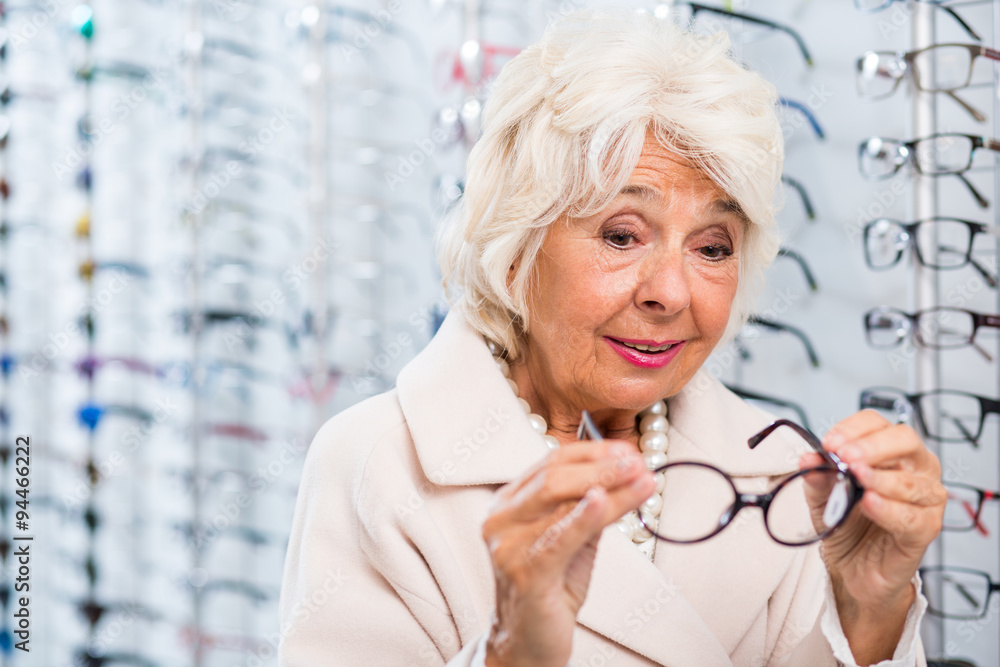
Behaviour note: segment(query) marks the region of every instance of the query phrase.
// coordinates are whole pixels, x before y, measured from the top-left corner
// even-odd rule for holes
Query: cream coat
[[[436,665],[468,665],[489,624],[494,601],[493,573],[480,528],[498,486],[511,481],[548,453],[545,443],[533,430],[481,338],[458,313],[451,312],[432,341],[400,372],[396,388],[344,410],[321,429],[309,451],[294,519],[281,596],[281,667]],[[766,535],[759,510],[751,508],[715,538],[697,545],[658,544],[653,563],[613,526],[602,534],[587,599],[579,614],[571,665],[664,665],[702,667],[788,665],[815,667],[838,664],[818,622],[828,584],[817,548],[782,548]],[[740,400],[703,371],[669,401],[669,459],[709,461],[733,475],[743,491],[761,493],[779,476],[795,469],[802,443],[776,435],[751,452],[746,438],[770,422],[768,416]],[[694,515],[704,505],[696,490],[684,498]]]

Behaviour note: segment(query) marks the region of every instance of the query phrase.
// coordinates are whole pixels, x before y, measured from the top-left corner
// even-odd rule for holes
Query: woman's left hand
[[[823,541],[823,552],[837,601],[840,620],[858,664],[868,664],[892,657],[915,593],[911,580],[928,546],[940,533],[947,494],[941,482],[941,468],[937,457],[925,447],[915,431],[907,425],[890,423],[875,411],[864,410],[838,422],[823,439],[823,446],[846,462],[866,490],[858,506],[843,526]],[[816,465],[823,461],[816,453],[802,457],[801,467]]]

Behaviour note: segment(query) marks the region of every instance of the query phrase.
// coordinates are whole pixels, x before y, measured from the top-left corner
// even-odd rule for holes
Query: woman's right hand
[[[601,441],[582,441],[553,450],[541,463],[498,491],[495,503],[483,526],[483,535],[492,558],[496,587],[496,613],[487,646],[487,667],[564,667],[570,659],[576,616],[586,597],[598,541],[604,528],[638,506],[655,491],[655,482],[634,444],[609,439]]]

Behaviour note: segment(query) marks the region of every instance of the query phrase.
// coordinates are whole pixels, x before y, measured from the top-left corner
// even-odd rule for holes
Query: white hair
[[[580,217],[593,214],[606,207],[628,181],[638,161],[649,130],[665,148],[691,160],[738,203],[749,222],[743,236],[738,286],[724,340],[730,339],[745,323],[765,269],[779,250],[774,207],[783,157],[783,142],[776,109],[777,96],[773,85],[732,59],[728,34],[697,35],[647,13],[605,11],[576,11],[550,26],[542,38],[506,64],[493,85],[483,116],[483,133],[469,156],[464,194],[439,227],[436,249],[446,295],[453,308],[461,309],[474,328],[506,350],[508,358],[516,358],[530,323],[528,299],[534,262],[550,225],[563,216]],[[517,262],[517,270],[511,278],[507,272]]]

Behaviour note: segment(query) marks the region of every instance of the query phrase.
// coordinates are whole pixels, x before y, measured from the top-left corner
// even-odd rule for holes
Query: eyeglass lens
[[[753,503],[739,493],[730,478],[715,468],[694,463],[676,463],[661,469],[664,476],[663,507],[657,520],[643,516],[644,523],[660,538],[675,542],[695,542],[711,537],[731,522],[741,508]],[[770,535],[778,542],[789,545],[809,544],[826,535],[841,523],[845,517],[855,490],[851,479],[834,468],[822,467],[799,472],[785,479],[772,493],[765,514],[765,525]],[[698,511],[691,511],[691,498],[698,498]],[[814,507],[809,518],[802,516]],[[759,502],[769,496],[755,496]]]
[[[931,268],[950,269],[965,266],[969,261],[973,231],[966,222],[942,218],[922,221],[913,225],[903,225],[895,220],[881,219],[873,221],[865,228],[864,248],[868,265],[873,269],[887,269],[898,263],[906,249],[912,243],[916,247],[921,263]]]
[[[916,167],[921,173],[931,175],[960,173],[966,171],[971,165],[974,146],[973,138],[960,134],[945,134],[928,137],[908,143],[897,140],[879,137],[872,137],[862,143],[859,155],[859,167],[862,174],[869,178],[879,179],[886,178],[896,173],[908,160],[913,160]]]
[[[862,96],[877,99],[885,97],[894,92],[907,71],[911,71],[918,89],[930,92],[954,91],[968,86],[972,77],[973,53],[966,45],[940,44],[912,53],[910,64],[904,53],[884,52],[869,52],[860,59],[858,65],[858,90]]]
[[[963,346],[971,342],[975,328],[975,321],[972,313],[956,308],[940,307],[911,315],[895,309],[888,309],[873,311],[867,314],[866,325],[870,344],[875,347],[886,348],[895,346],[906,339],[912,334],[919,343],[925,347],[946,348]]]

